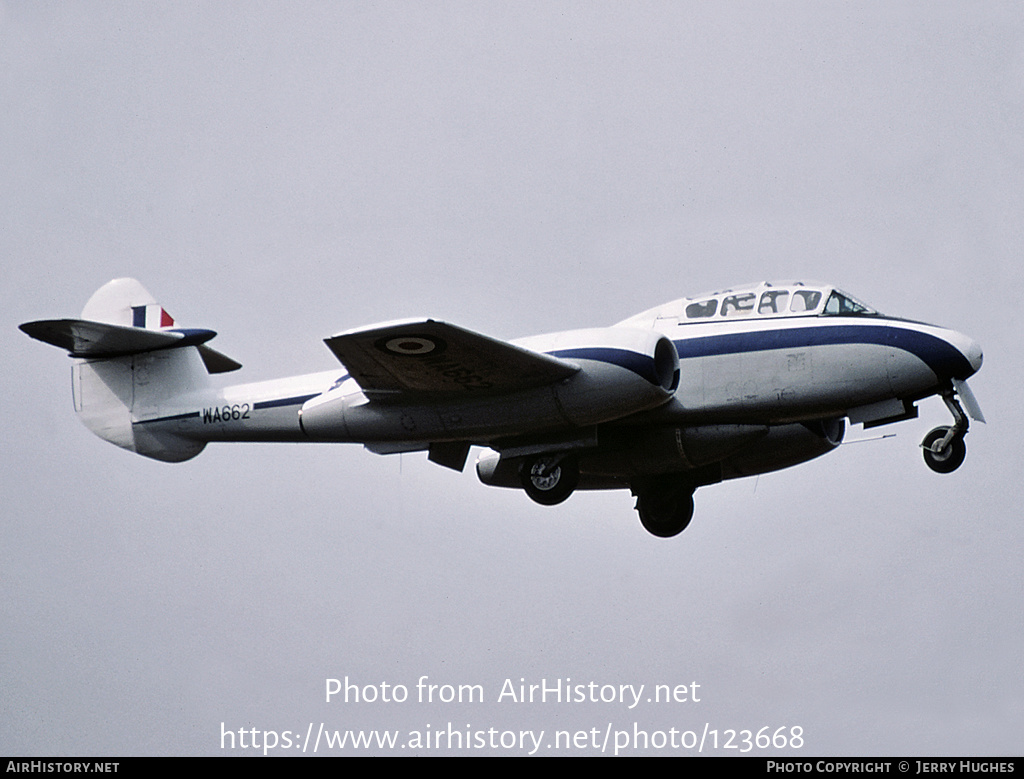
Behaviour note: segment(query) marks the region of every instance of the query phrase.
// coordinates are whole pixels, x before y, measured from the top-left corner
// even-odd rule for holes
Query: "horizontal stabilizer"
[[[31,337],[66,350],[73,357],[93,359],[110,358],[164,349],[188,346],[197,346],[209,373],[230,371],[241,367],[239,363],[203,345],[217,334],[213,331],[201,329],[155,330],[92,321],[71,319],[33,321],[20,325],[20,329]]]
[[[325,343],[348,370],[367,396],[374,400],[400,400],[404,402],[441,396],[483,397],[551,384],[574,375],[580,369],[570,362],[482,335],[447,323],[426,319],[383,324],[350,331],[325,339]]]

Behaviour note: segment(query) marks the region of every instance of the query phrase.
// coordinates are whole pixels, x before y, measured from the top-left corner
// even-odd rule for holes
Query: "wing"
[[[580,368],[570,362],[482,335],[447,323],[428,319],[387,323],[345,332],[324,340],[326,344],[347,369],[368,397],[378,401],[399,400],[403,402],[442,398],[454,396],[485,397],[557,382],[575,374]]]

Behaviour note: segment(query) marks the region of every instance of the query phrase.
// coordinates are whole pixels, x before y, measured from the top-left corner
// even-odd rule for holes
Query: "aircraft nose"
[[[981,346],[977,341],[969,340],[969,344],[965,352],[965,354],[972,368],[972,374],[977,372],[981,367],[983,360],[983,354]]]
[[[966,335],[953,331],[945,331],[945,341],[956,351],[951,351],[942,362],[942,372],[953,378],[963,380],[974,374],[980,369],[983,359],[982,349],[979,343]]]

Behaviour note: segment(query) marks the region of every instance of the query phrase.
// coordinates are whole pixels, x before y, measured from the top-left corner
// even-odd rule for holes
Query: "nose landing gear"
[[[928,433],[921,444],[925,461],[929,468],[938,473],[950,473],[958,468],[964,461],[966,454],[966,447],[962,435],[956,436],[955,428],[945,427],[938,427]]]
[[[942,393],[943,400],[954,417],[953,427],[944,426],[933,429],[926,435],[921,444],[925,461],[929,468],[938,473],[951,473],[961,466],[966,456],[966,446],[963,440],[969,429],[969,422],[951,387]]]

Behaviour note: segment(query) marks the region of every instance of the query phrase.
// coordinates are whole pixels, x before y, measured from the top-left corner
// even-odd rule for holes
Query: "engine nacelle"
[[[436,396],[422,403],[369,401],[351,382],[307,401],[301,411],[301,427],[310,438],[328,441],[399,442],[484,441],[500,438],[597,424],[621,418],[659,406],[671,398],[679,382],[679,358],[671,340],[653,331],[618,327],[564,332],[517,341],[516,345],[552,355],[579,369],[568,378],[554,384],[497,394],[476,399],[452,392],[452,399]]]
[[[575,425],[587,425],[616,419],[661,405],[672,396],[679,384],[679,362],[677,350],[668,338],[652,330],[614,327],[572,331],[518,341],[517,345],[544,351],[548,354],[578,364],[581,369],[574,377],[555,386],[558,403],[567,419]]]

